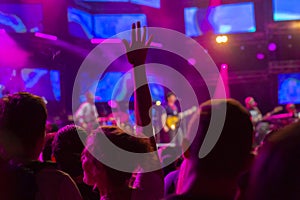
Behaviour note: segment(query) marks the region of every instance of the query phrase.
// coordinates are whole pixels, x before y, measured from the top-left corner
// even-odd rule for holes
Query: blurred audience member
[[[25,92],[21,92],[12,95],[8,95],[0,100],[0,144],[1,170],[0,193],[1,199],[33,199],[42,200],[69,199],[78,200],[82,199],[78,189],[70,177],[62,171],[59,171],[45,163],[41,163],[37,161],[39,155],[42,149],[45,136],[45,128],[47,113],[45,103],[42,98]]]
[[[211,100],[204,103],[200,106],[200,111],[194,115],[189,125],[189,130],[183,144],[186,148],[189,144],[190,146],[184,154],[184,160],[181,166],[177,188],[177,196],[170,197],[170,199],[215,199],[230,200],[234,199],[238,186],[238,181],[242,172],[248,169],[250,161],[252,160],[251,152],[252,142],[252,125],[249,114],[245,108],[240,103],[232,99],[227,100]],[[211,151],[204,158],[199,158],[199,152],[207,133],[210,123],[216,124],[211,120],[212,108],[218,113],[226,107],[226,113],[224,126],[217,142]],[[194,140],[192,136],[196,130],[196,135]],[[200,120],[198,125],[195,119]]]
[[[56,134],[56,132],[52,133],[47,133],[45,137],[45,140],[43,149],[40,156],[41,156],[41,159],[40,160],[45,162],[48,161],[52,161],[52,143]]]
[[[118,127],[110,126],[105,127],[101,127],[88,137],[87,141],[87,145],[82,154],[82,165],[84,172],[84,176],[83,181],[87,184],[98,188],[102,200],[135,199],[140,199],[135,197],[139,188],[135,188],[133,183],[131,180],[132,174],[138,167],[141,162],[145,162],[145,160],[131,160],[126,163],[122,162],[123,157],[119,153],[111,149],[106,140],[109,139],[110,142],[125,151],[137,153],[143,153],[152,152],[149,140],[135,137],[126,133]],[[131,172],[123,172],[106,165],[100,161],[110,161],[110,160],[120,165],[120,166],[124,165],[128,166],[132,169]],[[157,199],[145,195],[143,199]],[[157,194],[151,194],[154,196]]]
[[[99,200],[99,194],[93,191],[93,188],[83,183],[83,173],[81,161],[81,154],[84,148],[84,145],[82,141],[86,140],[87,135],[86,131],[79,127],[74,125],[67,125],[59,130],[55,136],[53,142],[52,149],[53,155],[56,161],[58,169],[62,170],[70,175],[76,183],[79,189],[84,200]]]
[[[290,200],[300,199],[300,127],[300,123],[298,122],[282,129],[268,137],[262,148],[261,148],[251,171],[249,187],[246,194],[247,200],[283,200],[281,199]]]

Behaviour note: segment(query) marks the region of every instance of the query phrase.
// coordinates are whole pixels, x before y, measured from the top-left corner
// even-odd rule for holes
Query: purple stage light
[[[94,38],[89,41],[93,44],[107,43],[114,44],[122,43],[123,42],[119,39],[115,38],[103,39],[105,38]]]
[[[266,56],[262,53],[257,53],[256,58],[259,60],[263,60],[265,57]]]
[[[275,51],[277,49],[277,45],[274,43],[270,43],[268,46],[269,51]]]
[[[228,67],[228,65],[226,64],[221,64],[221,69],[227,69]]]
[[[38,32],[34,34],[36,35],[34,36],[39,37],[44,39],[53,40],[54,40],[54,41],[58,39],[57,36],[55,36],[51,35]]]

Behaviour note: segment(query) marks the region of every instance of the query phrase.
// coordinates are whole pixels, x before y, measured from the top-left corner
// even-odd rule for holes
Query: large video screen
[[[121,72],[106,72],[98,82],[97,78],[93,75],[90,75],[86,73],[82,73],[79,79],[80,94],[83,94],[80,98],[80,102],[86,101],[84,95],[86,92],[96,90],[95,97],[95,102],[107,102],[111,100],[120,101],[118,102],[125,101],[132,101],[132,94],[134,86],[131,72],[125,74]],[[151,95],[153,101],[164,101],[164,88],[160,85],[154,83],[158,81],[158,77],[150,74],[147,76],[149,84]]]
[[[60,75],[59,71],[37,68],[26,68],[20,69],[6,68],[2,67],[4,68],[0,68],[0,95],[1,97],[6,94],[13,93],[21,91],[26,91],[42,97],[48,101],[55,101],[59,102],[61,99]]]
[[[93,16],[87,12],[71,7],[69,7],[68,10],[68,23],[69,31],[72,36],[78,37],[84,39],[91,39],[94,37],[93,30]]]
[[[230,4],[226,4],[205,9],[196,7],[186,8],[184,12],[185,22],[186,36],[199,36],[205,33],[210,31],[216,34],[223,34],[246,33],[256,32],[256,27],[254,7],[254,2],[247,2],[246,3]]]
[[[132,24],[137,21],[140,21],[142,26],[147,26],[147,20],[145,14],[91,14],[85,11],[71,7],[68,7],[68,25],[70,34],[73,36],[84,39],[101,38],[109,38],[121,32],[129,30]],[[130,39],[130,31],[128,34],[122,35],[122,39]]]
[[[43,18],[42,5],[40,4],[0,4],[0,29],[4,29],[8,32],[22,33],[37,32],[42,32],[43,28]]]
[[[130,0],[82,0],[85,2],[127,2]]]
[[[95,37],[98,38],[107,38],[112,37],[117,34],[121,32],[129,30],[133,22],[140,21],[142,26],[146,26],[147,24],[146,15],[144,14],[96,14],[98,15],[94,15],[94,20],[95,24],[94,29]],[[122,37],[129,40],[130,38],[130,32],[128,32],[128,35],[123,35]]]
[[[194,37],[202,35],[205,33],[205,23],[206,15],[208,11],[208,9],[203,8],[191,7],[189,8],[185,8],[184,11],[185,31],[187,36]]]
[[[131,2],[136,4],[143,5],[155,8],[160,8],[160,0],[131,0]]]
[[[296,20],[300,20],[300,1],[298,0],[273,0],[273,20],[276,21],[281,21]]]
[[[147,6],[155,8],[160,8],[160,0],[82,0],[85,2],[130,2],[135,4]]]
[[[300,73],[292,73],[290,74],[279,74],[278,77],[278,102],[279,104],[296,103],[294,104],[300,103]]]

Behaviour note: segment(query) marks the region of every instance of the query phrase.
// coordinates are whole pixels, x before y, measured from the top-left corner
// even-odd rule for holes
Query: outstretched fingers
[[[153,35],[150,35],[149,39],[148,40],[145,45],[145,47],[150,47],[151,44],[153,39]]]
[[[139,20],[137,23],[137,42],[141,42],[141,24]]]
[[[131,38],[132,43],[135,43],[136,41],[136,26],[134,22],[132,25]]]

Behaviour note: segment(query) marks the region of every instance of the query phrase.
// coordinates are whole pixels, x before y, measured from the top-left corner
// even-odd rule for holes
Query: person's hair
[[[245,166],[247,159],[249,159],[252,147],[253,129],[249,113],[238,101],[231,99],[224,100],[210,100],[200,105],[200,111],[194,115],[199,118],[199,126],[196,135],[189,148],[191,156],[192,156],[200,163],[199,166],[206,171],[214,173],[216,172],[231,175],[239,173],[241,169]],[[211,119],[212,109],[215,109],[217,113],[226,107],[226,114],[223,128],[219,138],[212,150],[203,158],[199,159],[199,152],[207,133]],[[195,131],[195,122],[192,118],[189,131]]]
[[[75,125],[68,125],[58,130],[57,134],[56,134],[52,143],[52,152],[55,159],[57,163],[58,168],[74,177],[81,175],[83,174],[81,163],[81,154],[84,148],[84,144],[83,143],[86,139],[87,135],[86,131],[80,127]]]
[[[288,126],[272,134],[262,146],[254,163],[250,175],[250,180],[246,196],[250,200],[254,199],[257,200],[279,200],[284,199],[289,200],[300,199],[300,134],[300,123],[298,122]]]
[[[51,161],[52,155],[52,143],[56,134],[56,132],[52,132],[54,133],[47,133],[45,137],[44,148],[43,146],[42,154],[42,158],[44,162],[49,161]]]
[[[45,127],[47,116],[47,112],[45,103],[42,98],[26,92],[19,92],[19,93],[8,95],[0,99],[0,129],[1,133],[0,135],[2,142],[6,143],[6,145],[20,145],[24,151],[32,153],[37,146],[37,142],[45,136]]]
[[[106,160],[113,160],[116,164],[121,162],[120,155],[116,152],[111,150],[111,149],[107,143],[104,139],[105,136],[111,143],[115,145],[119,148],[126,151],[136,153],[146,153],[154,151],[150,144],[149,138],[139,138],[131,135],[127,133],[121,129],[115,126],[104,126],[97,129],[93,134],[88,137],[87,142],[88,151],[94,156],[101,155],[101,159]],[[102,163],[109,179],[113,183],[117,186],[122,185],[128,180],[129,180],[132,174],[128,172],[123,172],[112,168],[108,166],[104,163]],[[134,160],[136,161],[130,160],[128,164],[132,167],[132,173],[135,168],[139,165],[139,162],[144,162],[140,160]],[[99,162],[95,157],[93,162]]]

